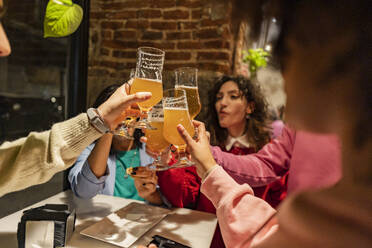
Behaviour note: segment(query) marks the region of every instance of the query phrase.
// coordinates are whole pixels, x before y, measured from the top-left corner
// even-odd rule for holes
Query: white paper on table
[[[80,232],[83,235],[87,236],[122,247],[129,247],[138,239],[155,225],[161,221],[170,211],[170,210],[158,207],[133,202],[128,205],[109,215],[98,222]]]
[[[54,243],[54,221],[26,221],[26,226],[25,231],[26,235],[25,240],[25,248],[34,248],[49,247],[53,247]]]

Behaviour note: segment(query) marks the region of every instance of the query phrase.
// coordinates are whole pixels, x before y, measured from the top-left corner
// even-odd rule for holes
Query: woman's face
[[[0,21],[0,57],[4,57],[9,55],[11,52],[11,50],[9,42],[5,32],[2,25],[1,20]],[[4,8],[3,4],[3,0],[0,0],[0,17],[2,16],[3,12],[3,8]]]
[[[250,104],[247,102],[246,98],[239,89],[236,83],[232,81],[226,81],[221,87],[219,91],[216,96],[216,101],[215,105],[216,111],[218,116],[219,124],[222,128],[242,127],[244,131],[244,127],[245,129],[246,115],[252,112]]]

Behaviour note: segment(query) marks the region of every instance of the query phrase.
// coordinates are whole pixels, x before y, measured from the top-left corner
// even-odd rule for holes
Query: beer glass
[[[195,131],[189,114],[186,94],[185,90],[179,89],[172,89],[164,91],[163,103],[164,117],[164,122],[163,135],[165,139],[176,147],[180,155],[178,162],[171,167],[178,167],[178,168],[190,166],[194,164],[185,156],[186,146],[185,142],[182,138],[178,132],[177,127],[178,124],[182,124],[183,126],[192,137]]]
[[[197,76],[198,70],[197,68],[187,67],[182,67],[175,70],[176,81],[175,86],[176,89],[182,89],[186,91],[186,95],[187,99],[188,109],[190,116],[191,120],[192,120],[200,113],[201,109],[201,105],[198,91]]]
[[[153,163],[146,166],[151,170],[155,170],[160,171],[169,169],[169,165],[161,163],[161,157],[162,153],[167,151],[170,145],[170,143],[165,139],[163,135],[164,115],[162,102],[160,102],[152,108],[152,109],[148,114],[148,120],[150,124],[154,129],[145,129],[145,135],[147,139],[146,147],[152,151],[158,154],[158,156]]]
[[[134,94],[137,92],[151,92],[153,97],[143,102],[137,103],[142,113],[147,114],[153,106],[160,102],[163,96],[162,73],[164,61],[165,52],[159,49],[148,47],[139,47],[137,54],[137,62],[135,74],[133,82],[130,90],[130,94]],[[136,128],[152,128],[148,121],[146,117],[137,122]]]

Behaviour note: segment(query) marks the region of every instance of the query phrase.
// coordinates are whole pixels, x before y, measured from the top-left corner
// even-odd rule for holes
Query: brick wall
[[[130,69],[135,67],[137,48],[141,46],[150,46],[162,49],[166,51],[163,83],[164,81],[165,87],[171,87],[173,80],[173,70],[182,66],[191,66],[199,68],[199,82],[201,98],[206,99],[206,92],[215,78],[222,73],[229,73],[233,72],[234,50],[236,42],[231,23],[231,7],[228,0],[219,4],[212,4],[205,0],[92,0],[90,16],[90,38],[88,92],[88,104],[92,103],[97,95],[105,86],[117,82],[124,82],[128,77]],[[202,105],[206,106],[205,100]]]

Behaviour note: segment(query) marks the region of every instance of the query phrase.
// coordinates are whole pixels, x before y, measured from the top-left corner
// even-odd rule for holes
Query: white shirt
[[[251,145],[249,141],[248,140],[248,135],[246,134],[243,135],[238,137],[233,137],[229,135],[228,135],[227,139],[225,143],[226,150],[229,151],[230,151],[232,147],[236,147],[247,148],[251,147]]]

